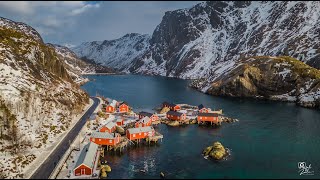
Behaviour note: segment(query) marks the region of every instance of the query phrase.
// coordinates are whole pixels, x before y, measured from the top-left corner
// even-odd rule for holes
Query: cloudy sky
[[[161,21],[163,14],[168,11],[185,8],[189,8],[201,1],[146,1],[127,2],[119,1],[92,2],[74,1],[57,2],[51,1],[46,2],[28,1],[0,1],[0,16],[16,21],[27,23],[36,29],[41,35],[45,42],[55,43],[64,45],[69,44],[74,46],[86,41],[103,40],[109,40],[118,38],[128,33],[134,32],[144,34],[151,34],[155,28]]]

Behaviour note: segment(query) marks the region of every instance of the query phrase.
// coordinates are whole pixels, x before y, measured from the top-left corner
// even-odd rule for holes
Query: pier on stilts
[[[157,133],[156,131],[154,136],[148,136],[146,139],[146,141],[149,145],[152,141],[153,142],[157,143],[160,138],[160,140],[162,143],[163,135],[158,132]]]
[[[116,145],[113,146],[109,145],[106,146],[108,152],[109,151],[113,151],[111,150],[115,151],[119,150],[120,152],[125,148],[127,147],[130,142],[130,140],[126,137],[121,137],[121,138],[120,142]]]

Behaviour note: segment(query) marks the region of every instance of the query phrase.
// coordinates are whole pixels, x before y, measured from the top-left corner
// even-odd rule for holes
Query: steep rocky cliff
[[[195,79],[200,78],[209,78],[215,73],[214,69],[222,63],[228,61],[231,63],[244,56],[248,57],[261,55],[266,56],[281,56],[279,55],[291,56],[316,68],[320,68],[319,55],[320,12],[318,10],[320,3],[315,1],[301,2],[297,1],[293,2],[285,1],[236,1],[232,2],[210,1],[198,4],[191,8],[166,12],[162,19],[161,23],[155,29],[152,36],[135,34],[127,35],[119,39],[111,41],[91,42],[85,43],[73,49],[80,57],[87,57],[103,64],[110,64],[111,66],[127,72],[146,74],[154,74],[164,76]]]
[[[276,57],[266,56],[257,56],[239,60],[234,64],[238,64],[229,71],[226,71],[215,78],[211,83],[205,79],[193,81],[191,86],[200,89],[209,94],[236,97],[249,97],[261,99],[265,99],[287,101],[295,102],[300,105],[306,107],[320,107],[320,71],[305,64],[293,58],[285,56]]]
[[[1,132],[0,137],[1,175],[5,175],[9,172],[10,177],[23,173],[18,171],[23,167],[27,166],[30,162],[16,162],[17,158],[35,157],[39,155],[44,148],[56,141],[60,134],[70,128],[72,120],[78,113],[82,112],[84,107],[88,104],[89,100],[88,96],[73,79],[69,73],[65,63],[61,56],[57,54],[54,48],[45,44],[39,34],[31,27],[25,24],[12,21],[4,18],[0,18],[0,130]],[[1,155],[6,152],[5,156]]]

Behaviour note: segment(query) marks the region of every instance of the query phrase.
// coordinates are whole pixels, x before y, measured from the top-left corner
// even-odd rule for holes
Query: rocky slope
[[[285,56],[276,57],[266,56],[258,56],[254,57],[242,59],[236,62],[234,67],[230,71],[226,71],[218,76],[212,82],[205,79],[193,81],[191,86],[200,89],[209,94],[216,95],[220,95],[236,97],[251,97],[255,98],[296,102],[299,105],[307,107],[316,107],[320,108],[320,71],[307,65],[304,63],[293,58]]]
[[[72,49],[80,58],[85,59],[92,60],[97,63],[104,65],[107,65],[122,71],[127,72],[131,66],[134,59],[144,53],[149,47],[149,41],[150,37],[147,35],[141,35],[136,33],[132,33],[124,36],[118,39],[109,41],[108,40],[102,41],[96,41],[83,43],[80,45]]]
[[[48,43],[47,45],[51,46],[51,47],[55,48],[56,53],[64,60],[65,66],[67,68],[68,72],[76,82],[77,81],[82,78],[82,77],[78,75],[84,74],[105,73],[115,73],[117,72],[113,69],[109,67],[100,65],[94,62],[87,59],[80,59],[73,51],[68,48],[67,47],[55,44]]]
[[[214,69],[221,63],[228,61],[232,62],[237,60],[243,56],[252,56],[263,55],[274,56],[285,55],[294,57],[316,68],[320,68],[319,57],[319,52],[320,12],[316,9],[320,6],[320,2],[289,2],[285,1],[267,2],[246,1],[238,2],[216,2],[206,2],[198,4],[191,8],[166,12],[161,22],[154,31],[151,37],[147,35],[131,34],[112,41],[89,42],[81,45],[73,49],[80,57],[87,57],[103,64],[109,64],[113,67],[134,73],[154,74],[165,76],[196,79],[197,78],[206,78],[215,73]]]
[[[26,167],[33,159],[38,157],[44,149],[52,143],[58,141],[57,137],[69,128],[73,118],[82,111],[85,106],[89,101],[88,95],[80,89],[79,85],[75,83],[67,68],[64,61],[54,48],[45,44],[39,34],[31,27],[25,24],[12,21],[4,18],[0,18],[0,126],[1,130],[0,143],[0,155],[1,159],[0,164],[1,168],[0,175],[3,177],[13,177],[24,172],[19,173],[20,169]]]
[[[186,79],[206,79],[207,84],[201,89],[204,93],[216,78],[233,70],[237,67],[238,59],[255,56],[291,56],[316,68],[320,68],[319,34],[320,30],[320,13],[318,9],[320,2],[310,1],[306,2],[300,1],[291,2],[287,1],[237,1],[231,2],[211,1],[198,4],[191,8],[166,12],[161,22],[156,28],[151,36],[138,34],[128,35],[113,41],[92,42],[85,43],[73,49],[80,57],[89,57],[93,60],[101,63],[110,65],[126,72],[174,77]],[[137,42],[141,42],[144,48],[132,50]],[[134,51],[136,53],[125,53]]]

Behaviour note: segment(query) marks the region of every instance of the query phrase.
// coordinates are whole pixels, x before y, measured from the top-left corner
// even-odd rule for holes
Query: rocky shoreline
[[[224,147],[220,142],[214,142],[212,146],[209,146],[204,149],[202,153],[205,158],[211,157],[212,158],[216,160],[225,160],[229,155],[230,157],[231,153],[229,149]]]
[[[291,57],[285,56],[274,57],[268,56],[256,56],[240,60],[236,64],[238,65],[231,68],[231,70],[224,72],[211,79],[198,79],[191,82],[189,86],[204,93],[215,96],[221,96],[245,98],[249,98],[261,100],[266,100],[288,102],[292,102],[300,106],[308,108],[320,108],[320,70],[313,68],[298,60]]]

